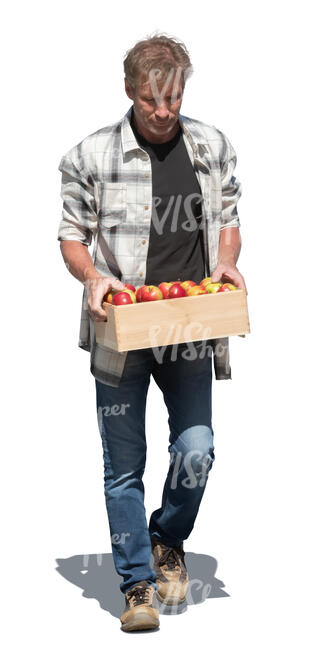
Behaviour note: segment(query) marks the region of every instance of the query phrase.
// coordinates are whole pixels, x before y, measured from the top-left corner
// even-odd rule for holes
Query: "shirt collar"
[[[191,119],[179,113],[179,122],[184,134],[191,146],[195,158],[203,159],[200,151],[207,152],[207,139],[201,131],[196,126]],[[123,154],[133,150],[141,149],[132,130],[130,122],[133,105],[131,105],[129,109],[121,121],[121,139]],[[203,151],[199,145],[202,145],[204,148]]]

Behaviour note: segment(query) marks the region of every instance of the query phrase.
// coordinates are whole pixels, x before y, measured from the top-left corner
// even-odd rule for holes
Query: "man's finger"
[[[88,308],[88,312],[91,317],[95,320],[96,319],[103,320],[107,320],[107,314],[105,310],[100,306],[95,307],[91,307],[89,304]]]
[[[110,283],[111,288],[118,290],[120,290],[124,288],[124,283],[117,279],[113,279]]]

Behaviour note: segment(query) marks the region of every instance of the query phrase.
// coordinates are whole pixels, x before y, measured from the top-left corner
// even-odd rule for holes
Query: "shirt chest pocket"
[[[99,209],[98,213],[100,226],[110,228],[114,226],[119,225],[125,222],[127,217],[127,184],[122,182],[109,182],[103,181],[98,184],[98,201]]]

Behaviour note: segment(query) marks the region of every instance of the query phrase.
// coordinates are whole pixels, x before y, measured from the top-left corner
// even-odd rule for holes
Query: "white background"
[[[33,648],[102,648],[105,644],[125,641],[129,647],[173,643],[174,647],[188,648],[195,638],[212,648],[310,647],[311,537],[309,527],[311,516],[311,428],[309,388],[311,369],[309,312],[310,300],[311,135],[310,66],[308,2],[199,2],[190,4],[133,2],[124,5],[62,0],[54,3],[16,2],[7,9],[2,34],[2,84],[5,96],[1,143],[2,173],[2,268],[3,306],[2,365],[5,385],[2,412],[2,563],[1,592],[7,648],[29,645]],[[111,589],[95,554],[111,554],[108,524],[104,501],[102,447],[97,427],[94,380],[89,371],[89,354],[77,348],[82,285],[66,271],[56,238],[61,212],[59,158],[88,134],[123,117],[131,103],[124,91],[122,60],[127,50],[156,29],[183,40],[189,51],[195,72],[187,84],[180,113],[215,125],[228,136],[238,154],[236,173],[244,190],[238,205],[243,246],[238,265],[247,282],[251,335],[231,338],[232,381],[218,381],[213,384],[213,419],[216,459],[193,531],[185,543],[186,557],[201,553],[216,562],[214,578],[222,582],[229,597],[209,598],[176,616],[162,615],[158,633],[122,635],[119,618],[125,602],[119,590],[120,578],[111,570]],[[168,417],[161,393],[152,379],[148,398],[146,423],[148,448],[145,483],[147,517],[159,505],[168,462]],[[83,555],[94,555],[90,581],[81,564]]]

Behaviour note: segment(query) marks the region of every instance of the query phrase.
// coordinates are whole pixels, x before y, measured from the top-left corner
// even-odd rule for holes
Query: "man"
[[[213,432],[211,420],[212,349],[217,380],[231,377],[226,339],[193,343],[196,355],[187,355],[188,344],[167,347],[160,359],[153,347],[119,353],[96,343],[93,322],[106,320],[103,298],[109,289],[120,290],[127,282],[138,286],[176,280],[200,280],[210,274],[213,281],[227,280],[246,290],[245,281],[236,266],[241,244],[236,204],[241,192],[241,185],[233,175],[237,157],[227,137],[216,128],[180,114],[185,82],[192,68],[185,45],[165,35],[157,35],[139,42],[128,52],[124,64],[126,93],[133,103],[123,119],[90,135],[63,156],[59,168],[62,172],[63,213],[58,233],[62,254],[70,272],[84,284],[79,346],[91,352],[90,369],[95,378],[98,421],[103,446],[104,488],[115,568],[124,581],[119,586],[125,597],[125,607],[120,619],[124,631],[159,627],[158,601],[171,605],[185,603],[189,579],[184,560],[183,542],[192,531],[214,457]],[[146,398],[151,374],[161,390],[169,413],[169,468],[164,487],[161,507],[153,512],[148,526],[145,513],[143,476],[146,456],[145,423]],[[95,244],[92,259],[87,249],[94,236]],[[154,569],[150,565],[151,550],[154,558]]]

